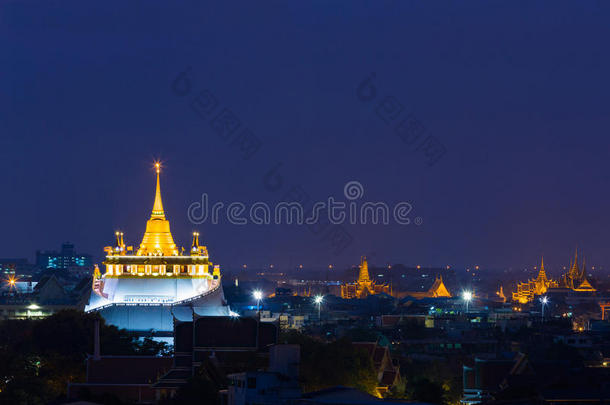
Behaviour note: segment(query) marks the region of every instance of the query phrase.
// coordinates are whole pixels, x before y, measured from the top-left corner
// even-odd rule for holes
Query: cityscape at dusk
[[[0,252],[0,404],[107,405],[150,404],[291,405],[324,404],[610,404],[610,254],[605,237],[610,225],[606,202],[610,200],[608,81],[609,6],[602,2],[446,2],[396,1],[183,2],[52,2],[8,0],[0,4],[0,42],[5,50],[0,68],[0,177],[4,186]]]

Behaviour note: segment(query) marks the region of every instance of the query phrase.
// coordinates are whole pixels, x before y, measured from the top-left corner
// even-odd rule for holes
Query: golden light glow
[[[574,291],[587,292],[593,292],[597,290],[587,281],[585,263],[583,258],[582,266],[579,266],[578,253],[576,250],[573,263],[572,261],[569,271],[565,273],[557,280],[553,280],[547,277],[544,265],[544,261],[542,258],[538,275],[535,279],[531,279],[517,284],[517,291],[512,293],[513,301],[523,304],[533,301],[534,297],[538,295],[543,295],[551,288],[566,288]],[[567,268],[563,267],[564,271]]]
[[[16,283],[19,280],[14,276],[9,276],[9,278],[7,280],[7,284],[8,284],[10,288],[15,287]]]
[[[360,299],[365,298],[369,295],[384,293],[392,295],[390,286],[387,284],[376,283],[376,281],[370,278],[368,267],[368,262],[366,257],[362,256],[359,268],[358,280],[354,283],[345,284],[341,286],[341,297],[347,299],[356,298]],[[331,264],[328,268],[332,268]]]
[[[160,168],[161,166],[159,162],[155,162],[156,176],[156,185],[155,198],[150,219],[147,221],[146,230],[141,244],[137,252],[137,256],[151,255],[173,256],[178,255],[178,250],[174,242],[171,234],[169,221],[166,219],[162,202],[160,184]]]
[[[148,277],[163,278],[167,277],[186,278],[206,278],[212,280],[220,280],[220,267],[210,262],[206,246],[199,245],[199,232],[193,231],[193,244],[189,250],[177,247],[173,239],[169,222],[165,215],[162,199],[160,181],[161,162],[155,161],[154,165],[156,180],[155,196],[151,214],[146,224],[146,228],[140,245],[135,252],[132,246],[125,246],[122,232],[118,229],[115,233],[116,239],[116,246],[108,246],[104,250],[107,254],[104,264],[107,268],[103,277],[96,265],[93,290],[102,290],[104,277],[117,278],[131,278]]]

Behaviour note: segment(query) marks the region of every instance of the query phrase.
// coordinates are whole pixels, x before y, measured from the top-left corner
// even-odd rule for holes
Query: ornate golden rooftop
[[[146,224],[146,228],[140,245],[134,255],[134,247],[125,245],[122,232],[116,231],[116,247],[109,246],[104,249],[107,253],[105,262],[106,270],[105,276],[160,276],[199,277],[220,277],[220,269],[208,260],[207,247],[199,245],[199,232],[193,232],[193,244],[185,255],[184,248],[178,249],[173,239],[170,228],[170,224],[165,215],[162,200],[160,182],[161,164],[155,162],[156,182],[155,196],[151,214]]]
[[[146,229],[140,247],[137,252],[137,256],[151,255],[166,256],[174,256],[179,254],[171,234],[169,221],[166,219],[161,197],[160,180],[160,164],[155,162],[156,180],[156,185],[155,198],[150,218],[147,222]]]

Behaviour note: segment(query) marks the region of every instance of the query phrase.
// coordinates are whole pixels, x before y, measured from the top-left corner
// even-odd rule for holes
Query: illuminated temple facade
[[[192,320],[194,316],[228,316],[230,312],[222,291],[220,268],[209,261],[207,247],[199,245],[199,235],[196,231],[193,235],[193,241],[188,253],[176,246],[163,208],[159,178],[160,166],[156,163],[156,190],[152,212],[141,243],[135,252],[133,247],[125,245],[122,232],[116,232],[116,245],[105,248],[106,254],[104,275],[96,267],[89,301],[85,308],[87,312],[98,311],[109,324],[135,332],[146,334],[153,332],[157,336],[171,336],[174,317],[183,321]]]
[[[546,293],[551,289],[563,289],[578,292],[595,292],[596,290],[589,282],[586,275],[586,268],[584,260],[581,267],[578,263],[578,254],[576,251],[574,260],[570,265],[569,271],[565,273],[557,280],[553,280],[547,277],[542,258],[540,269],[537,277],[521,283],[517,283],[517,291],[512,293],[513,301],[523,304],[533,301],[535,297]]]
[[[341,294],[342,298],[347,299],[357,298],[360,299],[368,297],[366,296],[382,293],[392,295],[391,287],[387,284],[377,284],[374,280],[370,279],[366,257],[362,257],[359,267],[359,275],[358,280],[354,283],[345,284],[341,286]]]

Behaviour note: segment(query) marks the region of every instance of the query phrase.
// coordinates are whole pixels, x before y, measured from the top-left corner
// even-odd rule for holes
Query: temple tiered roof
[[[374,281],[376,280],[371,280],[368,269],[368,263],[366,257],[361,257],[361,262],[359,268],[359,274],[358,279],[355,283],[345,284],[341,286],[341,294],[342,298],[350,299],[353,298],[366,298],[367,296],[382,293],[392,295],[391,287],[387,284],[379,284]]]

